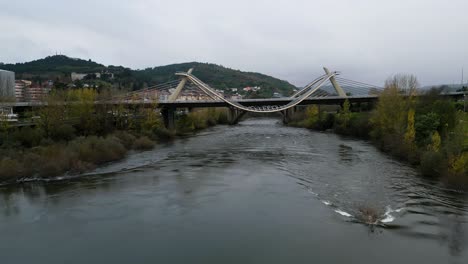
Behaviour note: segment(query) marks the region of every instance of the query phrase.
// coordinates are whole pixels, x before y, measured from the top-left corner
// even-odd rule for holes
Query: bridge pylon
[[[186,83],[188,79],[187,77],[182,77],[180,82],[176,88],[173,94],[172,93],[168,100],[170,102],[174,102],[178,97],[182,90],[185,86]],[[192,67],[191,69],[189,69],[187,73],[190,74],[192,73],[193,69]]]
[[[323,68],[325,72],[328,76],[332,76],[330,78],[330,82],[331,82],[335,90],[340,97],[347,97],[346,93],[344,91],[337,81],[336,80],[335,75],[332,75],[328,68],[324,67]]]

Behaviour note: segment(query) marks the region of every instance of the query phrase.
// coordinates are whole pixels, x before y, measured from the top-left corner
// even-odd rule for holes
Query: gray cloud
[[[189,61],[211,62],[243,70],[263,72],[302,85],[322,73],[321,67],[325,65],[342,72],[344,77],[381,85],[389,75],[401,72],[415,73],[423,84],[460,82],[460,69],[468,60],[468,15],[468,2],[464,0],[395,0],[391,1],[365,0],[319,0],[307,1],[295,0],[283,1],[239,0],[235,1],[207,0],[190,1],[124,0],[79,1],[59,0],[17,0],[0,2],[0,24],[4,30],[0,36],[0,62],[20,62],[38,58],[58,52],[74,57],[90,58],[102,63],[140,68]]]

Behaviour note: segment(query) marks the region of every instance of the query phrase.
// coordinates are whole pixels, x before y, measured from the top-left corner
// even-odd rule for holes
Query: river
[[[387,156],[365,141],[343,138],[331,133],[321,133],[299,128],[284,127],[277,119],[249,119],[235,126],[218,126],[145,152],[131,154],[126,160],[100,168],[84,177],[59,181],[0,187],[0,263],[69,263],[343,263],[468,263],[468,226],[467,193],[445,188],[440,182],[419,177],[414,169]],[[363,207],[379,212],[378,222],[370,226],[361,220]]]

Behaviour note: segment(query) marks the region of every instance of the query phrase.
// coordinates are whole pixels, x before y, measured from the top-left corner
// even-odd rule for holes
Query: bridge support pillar
[[[243,116],[245,115],[246,111],[243,111],[233,107],[229,107],[228,110],[228,121],[230,125],[234,125],[238,123]]]
[[[281,111],[281,113],[283,117],[283,123],[287,125],[288,124],[291,122],[294,115],[296,111],[296,107],[292,107],[292,108],[287,109],[283,111]]]
[[[161,111],[166,129],[171,130],[175,130],[175,113],[176,109],[173,107],[166,107],[161,110]]]

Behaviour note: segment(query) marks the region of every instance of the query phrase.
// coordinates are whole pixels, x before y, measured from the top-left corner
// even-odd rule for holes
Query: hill
[[[121,66],[106,66],[92,61],[72,58],[62,55],[56,55],[29,62],[12,64],[0,64],[0,68],[7,70],[13,71],[17,74],[17,79],[30,79],[36,81],[52,80],[57,83],[67,83],[71,82],[69,77],[72,72],[85,73],[107,72],[114,74],[114,78],[102,80],[115,87],[136,90],[140,89],[144,87],[162,83],[179,78],[174,73],[194,68],[193,74],[211,86],[215,88],[228,91],[228,88],[242,88],[250,86],[258,86],[262,88],[256,96],[263,97],[271,97],[275,91],[287,95],[291,93],[296,87],[286,81],[275,78],[264,74],[252,72],[245,72],[228,68],[220,65],[205,63],[193,62],[154,67],[141,70],[134,70]]]
[[[207,63],[190,62],[188,63],[175,64],[147,69],[135,72],[136,76],[147,81],[149,83],[159,83],[178,78],[173,73],[180,71],[186,71],[191,68],[194,68],[193,74],[197,76],[201,80],[213,87],[218,89],[225,90],[229,88],[242,88],[250,86],[257,86],[261,87],[260,96],[269,97],[273,96],[273,92],[278,92],[286,95],[291,93],[296,87],[286,81],[275,78],[264,74],[252,72],[245,72],[224,67],[219,65]]]
[[[85,60],[72,58],[62,55],[55,55],[53,56],[49,56],[45,58],[36,60],[30,62],[22,63],[10,64],[6,64],[0,65],[1,68],[8,70],[13,71],[17,74],[37,74],[39,75],[47,73],[66,73],[77,72],[81,73],[90,72],[99,72],[107,68],[103,65],[89,60]]]

